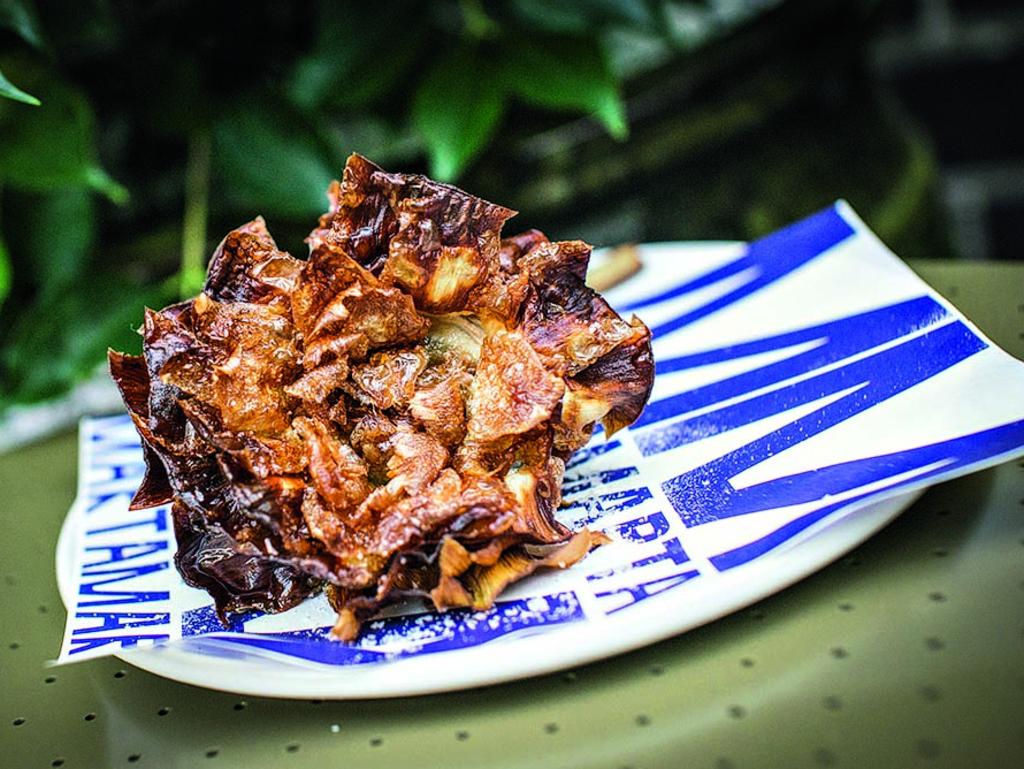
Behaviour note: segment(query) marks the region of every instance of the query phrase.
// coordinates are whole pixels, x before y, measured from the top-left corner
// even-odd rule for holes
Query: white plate
[[[842,203],[775,236],[751,265],[741,244],[656,244],[642,247],[643,271],[607,295],[620,308],[688,281],[686,290],[637,311],[651,325],[667,329],[681,316],[685,326],[655,338],[656,361],[680,360],[675,370],[659,373],[652,402],[749,377],[795,359],[814,368],[760,381],[733,395],[686,403],[687,419],[643,425],[622,433],[621,446],[580,465],[591,474],[633,464],[631,480],[581,481],[578,468],[567,473],[568,499],[603,497],[591,526],[615,532],[630,516],[661,517],[653,535],[600,548],[570,570],[536,575],[515,586],[492,613],[457,612],[421,615],[433,634],[431,643],[383,660],[395,643],[421,643],[422,629],[382,621],[357,664],[326,659],[352,653],[352,648],[318,637],[271,646],[252,633],[194,636],[161,646],[118,653],[128,663],[176,681],[243,694],[303,698],[368,698],[423,694],[498,683],[580,665],[638,648],[708,623],[783,589],[840,557],[898,516],[928,485],[1010,457],[1024,441],[1009,423],[1021,409],[998,394],[976,398],[977,382],[1014,382],[1021,372],[894,257]],[[927,348],[901,367],[891,363],[890,352],[961,328],[969,351],[925,375],[930,356],[948,355],[949,347]],[[57,552],[57,579],[66,606],[74,597],[75,514],[64,524]],[[714,414],[779,394],[782,407],[714,422]],[[777,280],[744,294],[744,288],[802,249],[805,257]],[[823,428],[807,421],[837,404],[844,408],[852,393],[858,406]],[[650,437],[684,421],[690,431],[667,450]],[[871,387],[896,375],[910,378],[877,402],[871,401]],[[715,461],[751,449],[747,460],[711,476]],[[650,491],[635,507],[621,504],[627,486],[640,484]],[[827,356],[861,334],[871,343],[828,360]],[[766,441],[790,428],[790,443],[765,455]],[[683,484],[681,496],[670,497],[670,483],[689,471]],[[709,360],[703,353],[712,347],[740,351]],[[579,507],[559,512],[566,522],[579,522]],[[751,341],[770,337],[786,341],[763,349]],[[877,358],[883,365],[863,375],[863,364]],[[837,321],[813,338],[799,335]],[[834,374],[861,377],[836,384]],[[888,317],[898,330],[884,337]],[[740,300],[721,302],[739,288]],[[863,312],[883,321],[860,322]],[[632,590],[645,584],[643,601]],[[800,517],[824,508],[828,515]],[[701,420],[712,414],[706,433]]]

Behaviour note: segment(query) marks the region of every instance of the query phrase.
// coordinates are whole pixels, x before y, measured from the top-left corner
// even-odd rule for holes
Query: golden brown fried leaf
[[[368,481],[368,470],[365,463],[349,444],[340,439],[329,424],[312,417],[297,417],[292,425],[306,444],[309,474],[311,485],[331,509],[339,514],[352,512],[369,495],[371,488]]]
[[[357,365],[352,368],[351,377],[356,387],[352,394],[358,399],[381,410],[406,407],[416,392],[416,380],[427,366],[427,354],[420,348],[406,350],[400,349],[374,353],[366,363]]]
[[[290,305],[290,295],[295,290],[303,263],[278,249],[262,218],[258,216],[255,220],[229,233],[217,248],[209,263],[204,293],[216,301],[272,304],[286,310]]]
[[[471,386],[467,407],[468,420],[467,441],[483,443],[492,442],[508,436],[524,434],[548,419],[564,393],[564,382],[545,368],[537,353],[521,333],[500,331],[485,338],[476,373]]]
[[[468,570],[460,581],[468,594],[470,607],[477,610],[489,608],[501,592],[509,585],[531,574],[539,568],[568,568],[580,560],[594,547],[607,541],[604,535],[584,529],[575,534],[566,542],[545,555],[532,555],[524,546],[506,550],[494,564],[489,566],[476,566]]]
[[[447,447],[457,446],[463,440],[466,430],[465,400],[457,376],[450,376],[431,385],[418,387],[409,401],[409,412],[412,417],[423,425],[424,429]]]

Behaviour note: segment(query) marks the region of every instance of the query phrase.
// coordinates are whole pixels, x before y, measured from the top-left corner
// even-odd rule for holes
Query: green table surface
[[[708,626],[628,654],[558,674],[470,691],[406,699],[336,702],[244,698],[167,681],[108,658],[55,669],[44,664],[58,653],[65,613],[55,583],[53,560],[58,530],[75,493],[75,435],[67,434],[0,458],[0,571],[4,589],[0,621],[0,767],[392,767],[551,767],[749,769],[753,767],[1024,767],[1024,463],[1014,462],[933,488],[895,522],[844,558],[779,594]],[[912,266],[1004,348],[1024,358],[1024,265],[915,262]]]

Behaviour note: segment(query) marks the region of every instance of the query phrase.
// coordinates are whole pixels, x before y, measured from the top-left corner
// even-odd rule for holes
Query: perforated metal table
[[[163,680],[109,659],[60,668],[43,667],[57,653],[65,614],[54,582],[53,555],[57,534],[75,489],[75,437],[69,434],[0,458],[0,608],[0,767],[363,767],[592,767],[604,769],[803,767],[1024,767],[1024,463],[1011,463],[933,489],[889,527],[840,561],[769,600],[706,627],[633,653],[561,674],[455,694],[366,702],[279,701],[232,696]],[[912,265],[1004,348],[1024,358],[1024,265],[920,263]]]

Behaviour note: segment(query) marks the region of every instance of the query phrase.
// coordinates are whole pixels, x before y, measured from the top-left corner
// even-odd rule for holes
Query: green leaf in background
[[[296,105],[308,110],[323,106],[338,107],[363,107],[381,98],[396,84],[423,47],[424,29],[423,24],[410,22],[407,17],[414,11],[407,2],[400,0],[385,0],[384,2],[351,4],[337,8],[327,7],[323,18],[316,24],[317,35],[311,51],[297,61],[287,80],[286,92]],[[407,20],[397,25],[393,20],[402,16]]]
[[[357,116],[324,120],[320,128],[329,147],[355,151],[386,167],[409,164],[422,157],[424,145],[415,131],[403,123],[397,126],[370,113],[361,113]]]
[[[31,2],[26,2],[22,0],[0,0],[0,29],[8,29],[14,32],[30,45],[38,49],[43,48],[44,44],[34,6]]]
[[[508,6],[510,11],[521,19],[539,28],[558,33],[587,34],[603,23],[615,23],[639,26],[652,26],[656,15],[649,6],[657,4],[640,0],[576,0],[572,2],[551,2],[547,0],[514,0]]]
[[[17,227],[9,226],[8,245],[10,254],[23,284],[31,285],[44,292],[55,287],[73,286],[74,278],[87,272],[87,261],[92,253],[96,235],[96,211],[95,198],[88,189],[80,187],[58,190],[48,193],[6,191],[4,202],[5,224],[17,223]]]
[[[0,100],[0,133],[4,138],[4,147],[0,157],[0,182],[23,189],[40,191],[84,185],[105,195],[114,202],[121,203],[127,199],[127,191],[107,174],[97,162],[94,141],[95,126],[92,110],[84,96],[71,86],[61,81],[55,73],[39,65],[22,63],[17,69],[19,81],[39,95],[43,104],[36,109],[27,110],[9,101]]]
[[[628,127],[617,80],[598,41],[591,39],[564,37],[549,38],[517,36],[511,38],[502,55],[501,64],[506,88],[530,104],[546,108],[588,112],[599,120],[615,139],[625,139],[628,134]]]
[[[176,283],[170,282],[146,290],[117,271],[95,271],[83,280],[83,290],[50,291],[20,317],[0,358],[0,410],[13,404],[42,400],[62,393],[81,379],[92,374],[101,363],[108,347],[137,352],[141,345],[137,332],[145,306],[161,307],[173,300]]]
[[[278,215],[299,220],[317,216],[326,209],[326,190],[331,180],[340,173],[344,157],[332,159],[331,154],[322,144],[314,127],[287,105],[270,101],[241,102],[217,120],[213,128],[213,162],[215,186],[231,205],[254,214],[270,210]]]
[[[412,107],[412,120],[428,148],[431,176],[446,181],[452,181],[484,147],[496,130],[504,109],[504,93],[498,73],[487,59],[474,53],[471,49],[462,48],[442,59],[428,74],[417,90]]]
[[[35,106],[40,106],[40,100],[20,89],[8,80],[0,69],[0,96],[16,101]]]

